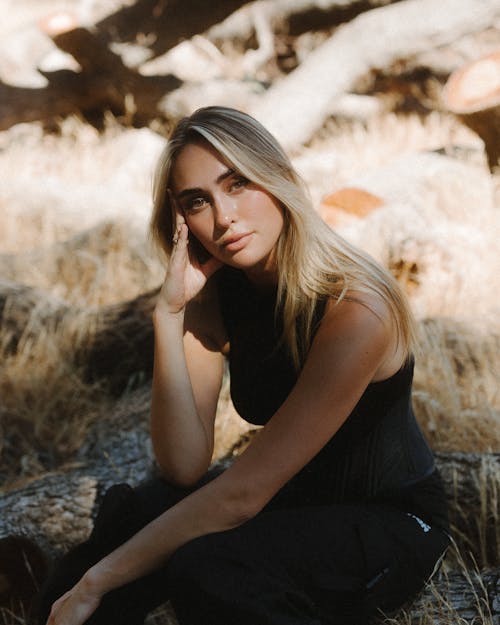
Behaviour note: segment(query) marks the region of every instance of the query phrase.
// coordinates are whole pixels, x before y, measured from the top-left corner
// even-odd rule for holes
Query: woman
[[[124,487],[112,490],[104,502],[90,541],[69,557],[59,573],[59,588],[72,586],[52,607],[48,625],[78,625],[84,622],[140,623],[155,604],[171,599],[181,625],[318,625],[322,623],[366,623],[378,610],[393,611],[417,593],[440,560],[448,544],[445,498],[431,454],[411,410],[413,322],[402,292],[384,270],[329,229],[315,213],[286,155],[267,131],[251,117],[229,108],[207,107],[182,120],[174,130],[157,169],[152,232],[168,257],[166,277],[154,312],[155,348],[151,418],[152,443],[162,478],[133,492]],[[229,360],[232,398],[239,413],[250,422],[265,426],[247,450],[224,472],[206,477],[213,451],[214,421],[226,356]]]

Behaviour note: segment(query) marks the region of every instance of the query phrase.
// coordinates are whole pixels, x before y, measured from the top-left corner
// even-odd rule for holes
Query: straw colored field
[[[317,204],[322,194],[353,182],[383,197],[385,205],[364,219],[357,219],[340,229],[345,236],[364,247],[400,277],[412,301],[422,329],[421,353],[417,357],[414,403],[418,416],[435,449],[482,451],[500,449],[500,400],[498,389],[500,327],[498,305],[500,253],[497,242],[499,208],[493,179],[482,165],[476,138],[445,117],[432,116],[426,120],[390,115],[366,126],[339,127],[316,147],[304,151],[296,160]],[[81,314],[55,335],[36,320],[40,311],[35,308],[29,329],[16,354],[5,359],[0,378],[4,432],[2,466],[4,474],[19,475],[21,457],[26,474],[51,466],[78,445],[88,420],[95,418],[106,399],[103,390],[86,386],[72,366],[71,355],[76,336],[87,335],[93,307],[129,299],[161,283],[163,267],[148,245],[146,230],[150,203],[149,191],[152,166],[163,141],[149,130],[123,130],[111,122],[103,136],[73,118],[63,125],[61,136],[44,135],[39,128],[26,125],[1,134],[0,166],[6,174],[0,196],[3,218],[0,236],[0,269],[2,278],[40,288],[63,304],[78,306]],[[458,137],[471,156],[466,162],[424,151],[456,143]],[[49,453],[50,461],[33,461]],[[1,337],[5,345],[9,338],[4,332]]]
[[[20,126],[0,134],[0,167],[5,173],[0,199],[3,218],[0,234],[0,279],[38,288],[43,305],[35,306],[15,353],[9,353],[10,329],[2,327],[0,338],[4,353],[0,377],[0,478],[5,487],[70,461],[93,423],[104,415],[113,400],[103,383],[87,384],[73,357],[75,346],[92,335],[95,307],[127,300],[160,284],[164,268],[147,241],[150,178],[154,162],[163,141],[149,130],[123,130],[111,120],[102,136],[74,118],[64,122],[59,136],[45,134],[35,125]],[[395,273],[407,291],[419,321],[421,333],[413,397],[416,414],[435,450],[496,451],[500,448],[500,397],[498,391],[500,328],[498,305],[500,253],[498,246],[499,180],[487,172],[478,140],[447,117],[432,115],[425,119],[390,114],[366,125],[341,125],[296,157],[296,163],[310,187],[316,207],[325,194],[351,184],[361,186],[383,198],[383,206],[364,219],[354,218],[339,228],[343,235],[365,248]],[[248,428],[234,412],[226,385],[219,405],[217,454],[224,455]],[[75,313],[54,332],[47,322],[47,306],[55,310],[70,306]],[[465,159],[431,152],[443,146],[454,146],[459,142]],[[433,604],[440,606],[446,623],[457,622],[443,595]],[[150,618],[151,623],[167,623],[170,617],[163,611]],[[431,610],[422,609],[421,625],[431,624]]]

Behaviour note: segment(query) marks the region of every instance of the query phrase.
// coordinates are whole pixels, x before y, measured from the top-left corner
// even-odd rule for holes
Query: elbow
[[[175,487],[188,490],[193,488],[198,485],[199,482],[205,474],[208,468],[209,467],[189,467],[185,466],[181,467],[173,467],[169,465],[166,465],[157,461],[157,466],[159,470],[161,477],[170,484]]]
[[[226,511],[226,518],[230,519],[229,527],[237,527],[249,521],[257,515],[264,507],[261,501],[250,493],[242,490],[234,493],[228,493],[224,499],[223,506]]]
[[[245,502],[234,510],[234,526],[236,527],[245,523],[249,521],[257,515],[261,511],[262,507],[258,507],[254,506],[247,502]]]

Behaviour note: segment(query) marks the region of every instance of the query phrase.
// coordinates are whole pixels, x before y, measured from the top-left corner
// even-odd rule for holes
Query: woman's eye
[[[207,199],[203,197],[196,197],[191,199],[187,202],[186,203],[184,207],[184,210],[189,211],[197,211],[203,209],[207,203]]]
[[[233,178],[230,185],[231,190],[236,190],[246,186],[249,182],[250,181],[246,178],[242,176],[238,176],[234,178]]]

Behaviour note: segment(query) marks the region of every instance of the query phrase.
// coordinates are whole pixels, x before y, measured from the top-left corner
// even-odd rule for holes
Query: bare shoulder
[[[186,308],[185,321],[184,328],[186,333],[190,333],[206,347],[212,351],[215,350],[224,353],[227,351],[227,345],[228,341],[221,314],[218,293],[215,280],[210,279],[197,297],[190,301]]]
[[[353,335],[362,337],[369,336],[385,341],[390,341],[391,336],[396,329],[388,304],[379,296],[374,293],[367,293],[356,291],[349,291],[343,299],[339,302],[332,298],[328,299],[322,325],[331,337],[337,336],[340,338],[346,335],[352,339]]]
[[[363,349],[363,343],[376,352],[379,363],[372,380],[373,382],[386,379],[398,371],[404,364],[407,354],[405,349],[398,339],[398,333],[397,326],[388,304],[378,294],[355,291],[350,291],[342,301],[338,303],[332,299],[328,302],[319,333],[323,340],[349,345],[354,349]]]

